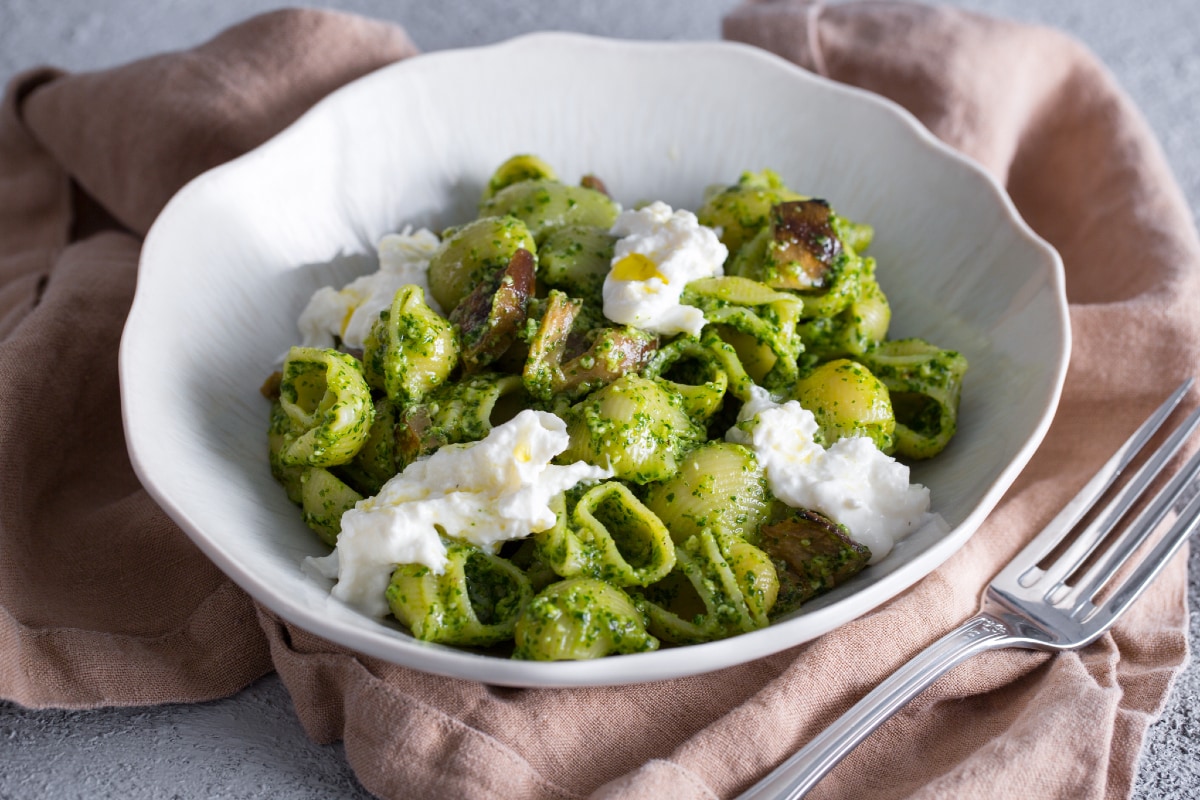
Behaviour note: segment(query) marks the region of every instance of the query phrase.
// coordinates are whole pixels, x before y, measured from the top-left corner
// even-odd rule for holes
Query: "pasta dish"
[[[333,550],[307,567],[335,581],[333,595],[375,617],[393,616],[418,639],[526,659],[553,660],[591,658],[708,641],[759,629],[886,556],[895,543],[931,519],[929,490],[909,481],[908,463],[940,454],[954,435],[966,361],[962,354],[919,339],[889,339],[891,311],[869,252],[874,230],[840,215],[825,200],[797,193],[769,169],[708,189],[694,213],[653,201],[625,210],[595,175],[568,184],[537,156],[518,155],[501,164],[483,189],[477,217],[442,232],[404,230],[379,242],[379,272],[318,291],[299,318],[301,338],[262,391],[272,401],[268,435],[271,470],[310,527]]]

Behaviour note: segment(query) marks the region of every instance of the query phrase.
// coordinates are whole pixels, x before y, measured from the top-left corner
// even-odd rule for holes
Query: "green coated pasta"
[[[477,213],[440,233],[404,231],[380,242],[378,274],[319,291],[300,318],[303,341],[334,341],[336,349],[294,347],[260,391],[271,402],[267,427],[267,465],[306,524],[335,554],[315,562],[322,575],[337,568],[333,597],[380,619],[389,614],[418,640],[543,661],[587,659],[711,641],[761,629],[866,569],[874,548],[877,561],[927,514],[929,497],[887,453],[909,461],[935,456],[956,433],[966,358],[919,339],[890,340],[892,308],[884,288],[904,280],[866,254],[876,231],[839,214],[827,200],[799,193],[768,168],[706,190],[697,214],[659,202],[642,202],[625,212],[594,174],[569,185],[540,157],[527,153],[508,158],[483,183],[462,187],[479,198]]]
[[[874,239],[874,228],[869,224],[849,220],[839,215],[834,220],[835,231],[845,246],[850,248],[856,253],[860,255],[864,254]]]
[[[708,527],[752,539],[757,537],[758,528],[767,517],[769,510],[769,495],[764,473],[752,451],[742,445],[724,442],[708,442],[691,451],[683,460],[677,473],[666,480],[648,485],[645,494],[646,505],[668,527],[675,542],[680,544]]]
[[[389,310],[381,313],[364,344],[364,361],[366,377],[372,388],[384,391],[389,399],[400,404],[417,401],[448,378],[458,362],[458,351],[453,326],[425,303],[423,289],[414,285],[406,285],[397,292]]]
[[[920,339],[910,338],[883,343],[863,354],[863,361],[888,388],[895,411],[896,453],[909,459],[927,459],[941,452],[956,432],[962,381],[968,366],[966,358],[958,352],[942,349]]]
[[[805,348],[801,361],[810,365],[840,357],[859,358],[886,339],[891,319],[890,303],[874,276],[874,260],[867,257],[864,261],[864,272],[860,279],[859,293],[847,307],[834,316],[813,318],[802,322],[798,329]]]
[[[400,414],[395,433],[396,469],[401,470],[421,457],[429,455],[445,445],[480,441],[496,426],[511,419],[524,407],[527,399],[518,376],[487,372],[475,374],[439,388],[428,395],[421,402],[407,405]]]
[[[497,168],[485,186],[481,202],[489,199],[503,189],[515,183],[528,180],[557,180],[557,176],[553,168],[539,157],[529,154],[520,154],[509,158]]]
[[[797,333],[797,323],[803,312],[803,301],[794,294],[773,290],[755,281],[735,276],[727,276],[692,281],[685,290],[684,301],[703,309],[707,323],[713,325],[718,335],[734,347],[744,368],[756,382],[769,388],[789,385],[798,375],[797,360],[804,347]]]
[[[566,494],[553,498],[550,505],[556,516],[556,522],[551,528],[531,535],[535,550],[529,559],[530,563],[535,561],[546,566],[559,577],[594,576],[596,556],[593,550],[574,529],[571,523],[571,513]]]
[[[607,227],[574,224],[556,227],[547,234],[539,250],[538,280],[546,286],[557,288],[598,308],[601,302],[601,288],[611,265],[616,237],[609,233]]]
[[[651,651],[658,649],[659,641],[646,630],[644,616],[628,595],[615,586],[594,579],[578,578],[557,582],[542,590],[529,604],[516,625],[514,658],[547,661],[591,659],[610,655]]]
[[[704,432],[692,422],[684,410],[682,397],[660,382],[627,373],[569,409],[566,416],[571,442],[561,457],[564,461],[580,460],[612,469],[617,477],[638,484],[668,477],[676,471],[679,457],[702,438]]]
[[[277,457],[280,466],[330,466],[351,461],[369,437],[374,408],[370,392],[357,360],[350,355],[333,350],[293,347],[285,360],[280,388],[280,406],[288,421]]]
[[[415,637],[424,641],[466,646],[487,646],[511,639],[519,616],[530,602],[532,590],[524,573],[508,561],[483,551],[469,544],[456,542],[449,545],[447,551],[448,562],[442,574],[437,574],[424,565],[399,565],[393,573],[386,595],[393,615],[411,630]]]
[[[726,562],[740,590],[748,611],[756,627],[765,627],[769,622],[769,616],[774,610],[780,591],[780,582],[777,570],[769,554],[758,546],[737,537],[728,537],[722,551]]]
[[[374,417],[367,439],[360,450],[350,462],[337,468],[339,477],[362,494],[374,495],[381,489],[384,483],[398,471],[401,466],[398,461],[396,430],[398,418],[396,407],[387,397],[380,397],[374,401]]]
[[[721,241],[727,246],[731,254],[735,254],[768,223],[772,208],[779,203],[804,199],[800,195],[788,188],[778,174],[771,170],[764,170],[760,173],[744,172],[735,185],[711,187],[702,206],[696,213],[701,224],[720,230]]]
[[[678,546],[676,568],[661,582],[646,588],[642,593],[647,605],[648,630],[658,638],[676,644],[688,644],[714,640],[765,627],[769,622],[769,613],[778,591],[778,581],[773,563],[766,554],[736,535],[706,529]]]
[[[343,513],[351,508],[364,497],[324,468],[315,467],[305,470],[301,477],[301,490],[300,494],[303,520],[309,525],[327,545],[335,546],[340,532],[340,520]]]
[[[720,410],[729,386],[729,377],[720,359],[711,346],[688,337],[681,337],[658,349],[642,372],[643,376],[657,379],[682,398],[684,410],[695,423],[704,424]],[[709,334],[713,339],[719,340],[716,334]]]
[[[748,373],[736,348],[713,330],[702,334],[701,344],[710,352],[727,376],[727,392],[741,402],[748,402],[751,398],[751,387],[757,385]]]
[[[521,181],[507,186],[481,204],[481,216],[511,216],[523,220],[535,242],[540,244],[553,229],[568,225],[582,225],[609,228],[616,218],[618,211],[616,204],[602,192],[582,186],[572,186],[548,179]]]
[[[292,420],[284,411],[280,400],[275,400],[272,404],[268,434],[268,461],[272,475],[284,488],[289,501],[297,504],[301,503],[301,479],[306,467],[285,465],[281,460],[281,456],[288,442],[287,435],[293,428]]]
[[[536,256],[536,246],[528,228],[523,221],[513,216],[499,214],[485,216],[446,232],[442,243],[430,260],[428,276],[431,296],[449,315],[475,286],[507,267],[517,250],[525,250]]]
[[[648,585],[664,577],[675,565],[675,550],[670,534],[662,521],[622,484],[609,481],[590,488],[575,502],[569,515],[560,512],[557,524],[549,531],[533,534],[540,558],[562,577],[593,577],[618,586]]]
[[[838,359],[821,365],[794,385],[791,395],[805,408],[813,412],[820,427],[823,443],[828,447],[844,437],[865,436],[871,438],[882,452],[889,453],[894,450],[896,423],[888,388],[863,365],[848,359]]]

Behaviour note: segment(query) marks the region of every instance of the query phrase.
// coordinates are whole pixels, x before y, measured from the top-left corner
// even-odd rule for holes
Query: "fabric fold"
[[[228,30],[195,49],[152,57],[108,71],[76,75],[40,87],[25,100],[23,114],[46,150],[120,222],[143,236],[168,199],[192,178],[265,142],[332,90],[383,65],[417,52],[402,29],[362,17],[313,11],[291,10],[265,13]],[[113,110],[78,119],[80,108]]]
[[[359,17],[311,11],[288,11],[260,16],[191,51],[160,56],[99,73],[71,75],[48,69],[29,71],[10,85],[0,115],[0,405],[0,650],[0,696],[31,707],[86,707],[196,701],[228,696],[271,669],[266,642],[255,622],[253,602],[214,567],[136,482],[123,438],[116,359],[124,318],[133,297],[141,235],[173,193],[194,176],[265,141],[335,87],[416,51],[401,29]]]
[[[116,364],[121,328],[133,294],[140,238],[172,195],[191,178],[264,142],[341,84],[417,51],[404,32],[391,25],[333,12],[290,10],[258,16],[195,48],[88,75],[36,70],[11,83],[0,115],[0,408],[0,697],[32,707],[83,707],[193,701],[228,695],[272,668],[284,679],[307,734],[319,742],[344,741],[347,757],[365,787],[381,797],[707,798],[735,796],[802,745],[904,661],[976,610],[981,587],[1062,505],[1160,400],[1200,363],[1200,246],[1186,204],[1147,125],[1101,64],[1080,44],[1057,32],[950,9],[897,2],[816,3],[771,0],[740,5],[724,22],[725,37],[765,48],[806,68],[893,99],[949,145],[978,161],[1005,186],[1019,211],[1064,257],[1075,347],[1059,413],[1042,447],[976,536],[940,569],[888,604],[805,646],[708,675],[634,686],[544,690],[505,689],[425,674],[336,647],[256,606],[211,564],[137,484],[123,442]],[[1078,654],[995,651],[974,658],[936,683],[855,750],[809,797],[1127,797],[1142,739],[1186,657],[1185,560],[1181,555],[1111,633]]]

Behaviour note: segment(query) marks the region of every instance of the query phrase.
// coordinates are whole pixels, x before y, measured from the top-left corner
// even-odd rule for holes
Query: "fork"
[[[1144,422],[1054,519],[997,574],[985,591],[979,612],[911,659],[793,756],[740,796],[738,800],[793,799],[803,796],[856,746],[900,708],[945,673],[976,654],[993,649],[1014,647],[1056,652],[1084,647],[1101,636],[1140,595],[1200,523],[1200,493],[1192,482],[1200,470],[1200,451],[1195,454],[1127,524],[1123,520],[1200,424],[1200,407],[1191,413],[1145,461],[1137,471],[1084,526],[1080,523],[1151,439],[1194,382],[1189,378]],[[1144,558],[1118,582],[1112,578],[1171,512],[1176,514],[1169,529]],[[1104,589],[1112,589],[1101,599],[1096,597]]]

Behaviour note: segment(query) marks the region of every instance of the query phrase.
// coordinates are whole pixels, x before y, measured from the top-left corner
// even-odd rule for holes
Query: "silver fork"
[[[950,669],[982,651],[1008,647],[1058,651],[1083,647],[1101,636],[1138,597],[1200,523],[1200,494],[1192,483],[1200,469],[1199,451],[1110,542],[1105,541],[1200,424],[1200,408],[1189,415],[1068,544],[1067,538],[1166,420],[1193,383],[1189,378],[1158,408],[1068,504],[991,582],[985,592],[979,613],[925,649],[863,698],[820,735],[740,796],[739,800],[801,797],[884,721]],[[1122,581],[1101,600],[1093,602],[1139,546],[1172,512],[1176,515],[1168,531]],[[1044,568],[1039,566],[1056,548],[1062,551]],[[1074,575],[1094,555],[1083,574]]]

